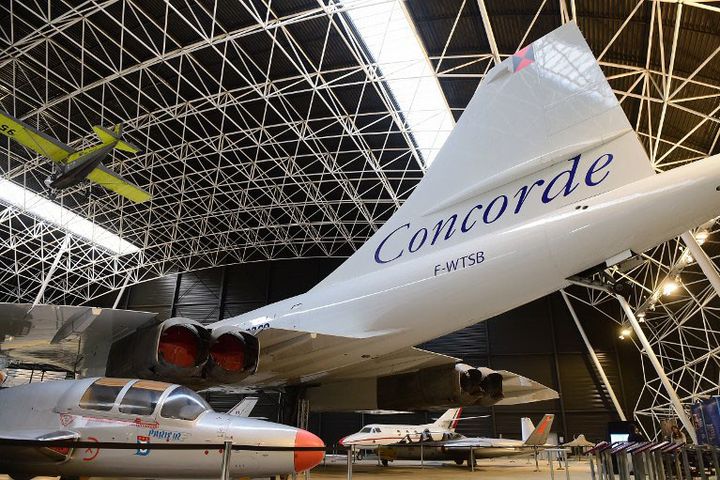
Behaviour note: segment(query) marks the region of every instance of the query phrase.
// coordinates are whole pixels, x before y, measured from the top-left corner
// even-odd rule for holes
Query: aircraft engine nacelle
[[[419,410],[444,406],[453,407],[457,406],[480,405],[488,406],[496,403],[503,398],[502,389],[502,375],[488,368],[477,368],[464,364],[457,364],[426,368],[415,372],[377,378],[377,408],[389,410]]]
[[[257,338],[246,332],[226,328],[210,331],[198,322],[187,318],[175,317],[151,327],[139,330],[112,345],[108,358],[106,375],[116,377],[132,377],[181,383],[193,386],[209,386],[226,383],[239,382],[255,372],[259,356],[259,344]]]
[[[209,358],[206,367],[206,375],[216,383],[231,383],[238,382],[256,371],[259,357],[259,343],[256,337],[246,332],[234,330],[230,327],[220,327],[212,331],[209,352]]]

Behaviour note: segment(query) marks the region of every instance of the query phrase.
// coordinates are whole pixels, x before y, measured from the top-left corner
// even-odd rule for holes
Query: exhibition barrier
[[[587,452],[590,459],[591,476],[592,480],[614,480],[618,475],[621,480],[638,479],[661,480],[690,480],[696,478],[706,480],[711,477],[717,478],[716,474],[720,469],[720,448],[708,445],[681,444],[669,441],[660,442],[601,442]]]

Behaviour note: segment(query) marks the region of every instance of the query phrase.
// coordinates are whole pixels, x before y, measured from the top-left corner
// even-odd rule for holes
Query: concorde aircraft
[[[137,203],[141,203],[151,199],[151,194],[108,168],[102,163],[114,149],[136,154],[140,149],[122,138],[122,125],[115,125],[112,130],[99,126],[92,126],[101,143],[78,151],[56,139],[52,138],[4,112],[0,111],[0,133],[52,161],[55,165],[54,171],[45,181],[46,186],[54,191],[72,187],[86,180],[96,183]]]
[[[535,453],[541,448],[549,447],[547,440],[554,418],[553,414],[546,414],[536,428],[528,417],[521,418],[523,440],[501,438],[467,437],[457,434],[450,438],[437,441],[431,440],[427,441],[423,440],[422,450],[419,442],[410,442],[400,443],[378,447],[377,453],[383,465],[387,466],[389,461],[398,460],[425,460],[454,461],[460,465],[466,460],[471,463],[471,459],[492,458],[523,455]]]
[[[647,250],[720,214],[720,157],[711,157],[656,174],[638,138],[577,26],[571,21],[497,64],[487,73],[450,136],[412,195],[374,235],[335,271],[307,293],[205,326],[184,317],[150,324],[112,342],[84,342],[81,369],[84,374],[102,369],[109,375],[182,381],[200,388],[226,384],[267,388],[297,386],[315,410],[414,410],[440,406],[483,405],[517,402],[530,388],[535,399],[548,398],[522,378],[461,364],[458,359],[412,348],[418,344],[487,319],[568,286],[570,277]]]
[[[41,476],[83,477],[100,476],[158,478],[220,478],[225,442],[232,443],[229,465],[230,477],[264,477],[290,474],[310,469],[322,461],[325,447],[321,439],[307,431],[274,423],[215,412],[201,397],[186,387],[153,381],[110,378],[89,378],[81,380],[71,380],[36,383],[0,390],[0,473],[8,473],[17,480]],[[237,406],[245,413],[249,413],[251,400]]]

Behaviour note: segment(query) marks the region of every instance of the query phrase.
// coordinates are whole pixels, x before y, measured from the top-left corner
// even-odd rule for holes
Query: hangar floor
[[[540,471],[536,473],[534,462],[528,458],[509,459],[477,460],[477,467],[474,472],[469,471],[466,465],[460,466],[450,463],[434,462],[425,462],[424,468],[419,466],[417,462],[400,461],[391,463],[389,467],[382,467],[372,460],[366,460],[356,463],[353,468],[353,479],[373,479],[414,480],[418,478],[429,479],[467,479],[500,480],[511,479],[524,480],[547,479],[551,478],[550,470],[546,461],[540,463]],[[328,456],[326,463],[315,468],[310,475],[312,479],[339,479],[347,477],[345,458],[341,457]],[[574,480],[591,479],[589,463],[584,460],[579,462],[573,459],[569,464],[569,479]],[[567,479],[565,470],[557,470],[556,464],[555,477],[559,480]]]
[[[416,462],[401,461],[395,462],[388,467],[379,466],[375,461],[367,460],[356,463],[353,468],[353,479],[374,479],[415,480],[419,478],[426,480],[443,480],[447,479],[460,480],[466,479],[501,480],[511,479],[516,480],[533,480],[548,479],[552,477],[546,461],[541,463],[539,472],[534,471],[534,463],[525,458],[512,459],[478,460],[478,467],[471,473],[466,466],[457,466],[451,463],[431,462],[425,462],[424,467],[420,467]],[[343,457],[337,457],[329,456],[325,464],[319,466],[311,472],[310,479],[340,479],[347,478],[346,465]],[[589,465],[587,461],[572,460],[569,464],[569,479],[574,480],[587,480],[591,478]],[[557,466],[554,472],[556,480],[563,480],[567,479],[565,470],[557,470]],[[57,480],[57,477],[36,477],[36,480]],[[7,475],[0,475],[0,480],[11,480]]]

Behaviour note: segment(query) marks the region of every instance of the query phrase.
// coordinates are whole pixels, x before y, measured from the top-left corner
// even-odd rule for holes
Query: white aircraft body
[[[205,326],[179,317],[145,328],[115,342],[108,353],[106,343],[83,342],[83,358],[98,361],[82,367],[87,375],[100,366],[108,375],[163,379],[205,386],[228,384],[263,387],[302,386],[314,410],[413,410],[440,406],[487,405],[555,398],[556,393],[521,376],[458,364],[458,359],[412,348],[418,344],[487,319],[568,286],[568,278],[630,252],[639,253],[714,218],[720,210],[720,159],[712,157],[657,174],[577,26],[569,22],[490,69],[421,183],[394,215],[343,265],[307,293]],[[12,351],[6,341],[0,347]]]
[[[383,445],[389,445],[404,441],[409,443],[413,442],[439,440],[446,439],[453,435],[458,422],[461,418],[462,408],[447,409],[448,410],[433,423],[420,425],[400,424],[372,424],[366,425],[359,431],[340,439],[339,444],[346,447],[355,446],[366,449]]]
[[[424,460],[451,460],[461,465],[466,459],[470,463],[470,453],[472,449],[473,458],[493,458],[522,455],[534,453],[542,448],[549,447],[546,442],[555,416],[547,413],[535,429],[530,418],[525,417],[521,419],[523,435],[523,440],[501,438],[469,437],[459,436],[445,440],[422,442],[422,453],[420,443],[397,444],[379,447],[377,453],[383,465],[387,466],[389,461],[398,460],[421,460],[421,455]]]
[[[27,480],[37,476],[89,477],[102,476],[154,478],[216,478],[220,476],[225,443],[232,445],[228,468],[231,477],[263,477],[291,474],[309,469],[322,462],[325,446],[318,437],[304,430],[280,424],[214,412],[204,400],[188,388],[156,381],[109,378],[82,379],[34,383],[0,390],[0,473],[9,473],[15,480]]]

